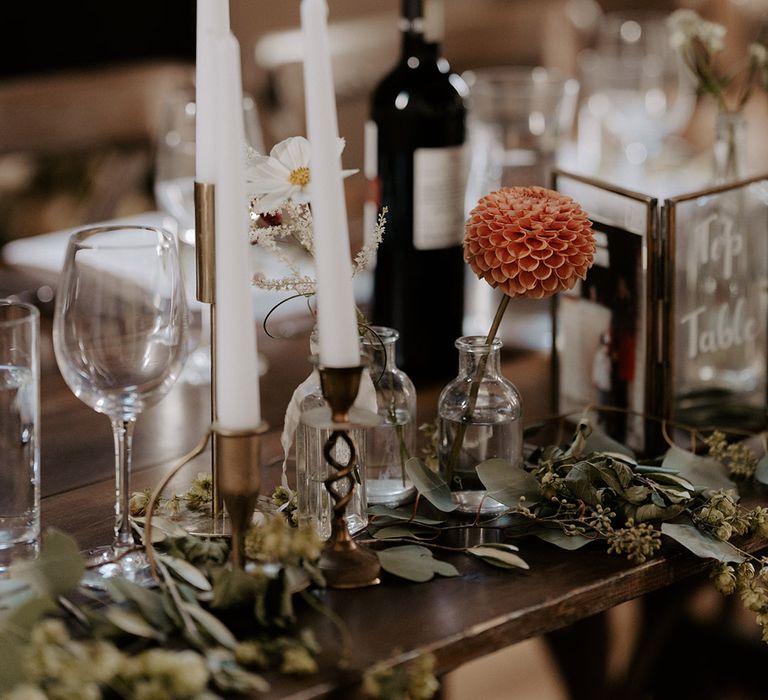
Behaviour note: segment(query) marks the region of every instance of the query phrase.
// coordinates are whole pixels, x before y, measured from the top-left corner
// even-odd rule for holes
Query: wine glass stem
[[[133,433],[135,421],[112,419],[111,423],[113,432],[115,459],[116,482],[115,525],[114,548],[126,548],[134,546],[134,541],[129,512],[131,462]]]

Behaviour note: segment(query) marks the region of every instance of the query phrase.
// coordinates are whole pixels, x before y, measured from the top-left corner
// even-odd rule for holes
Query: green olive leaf
[[[403,545],[376,552],[382,569],[393,575],[415,582],[425,582],[431,580],[436,573],[445,576],[456,576],[460,575],[453,565],[434,559],[431,551],[425,547],[417,545]]]
[[[161,640],[163,636],[160,631],[151,625],[139,614],[121,607],[115,606],[110,606],[104,613],[105,618],[116,627],[123,632],[139,637],[156,640]]]
[[[181,606],[208,635],[222,646],[229,649],[233,649],[237,644],[237,640],[229,629],[216,617],[195,603],[186,602],[182,602]]]
[[[478,476],[488,492],[488,496],[510,507],[520,507],[522,498],[524,498],[523,505],[530,506],[539,502],[542,498],[541,488],[538,481],[532,474],[504,459],[494,458],[485,461],[477,465],[476,469]]]
[[[697,528],[692,524],[678,523],[665,523],[661,524],[661,533],[673,539],[699,557],[706,558],[711,558],[724,563],[734,562],[741,563],[745,559],[734,546],[727,542],[719,540],[712,535]]]
[[[456,509],[457,505],[454,501],[448,485],[442,477],[429,469],[420,458],[413,457],[406,462],[405,469],[408,477],[414,485],[419,493],[437,508],[444,512],[450,512]]]
[[[211,583],[207,578],[197,567],[182,559],[160,554],[156,557],[161,561],[177,575],[182,579],[190,584],[199,590],[206,591],[212,590]]]
[[[162,594],[148,589],[122,577],[114,577],[106,580],[106,591],[115,602],[122,603],[129,601],[134,604],[145,620],[165,631],[169,631],[172,627],[172,621],[165,612]]]

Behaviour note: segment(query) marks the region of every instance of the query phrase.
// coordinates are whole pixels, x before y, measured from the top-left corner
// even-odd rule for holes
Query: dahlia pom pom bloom
[[[573,287],[578,279],[584,279],[593,261],[595,246],[591,223],[578,203],[569,197],[542,187],[514,187],[500,189],[481,198],[470,214],[467,222],[464,243],[464,258],[478,277],[499,288],[509,296],[524,296],[532,298],[544,298]]]

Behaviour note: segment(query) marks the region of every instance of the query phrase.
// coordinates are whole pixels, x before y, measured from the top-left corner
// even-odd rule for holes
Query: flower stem
[[[475,409],[479,390],[486,368],[491,349],[490,347],[498,332],[499,327],[511,297],[504,293],[500,301],[486,339],[488,351],[482,354],[477,365],[474,377],[470,377],[470,389],[467,404],[465,408],[451,447],[445,478],[446,482],[450,485],[456,467],[466,431]]]

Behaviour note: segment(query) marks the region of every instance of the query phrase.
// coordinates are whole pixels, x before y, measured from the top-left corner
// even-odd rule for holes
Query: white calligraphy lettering
[[[746,299],[740,297],[732,307],[729,303],[725,303],[705,315],[708,307],[701,305],[681,318],[681,325],[687,326],[688,358],[693,359],[700,354],[708,354],[753,342],[757,339],[756,322],[754,318],[747,316]]]

